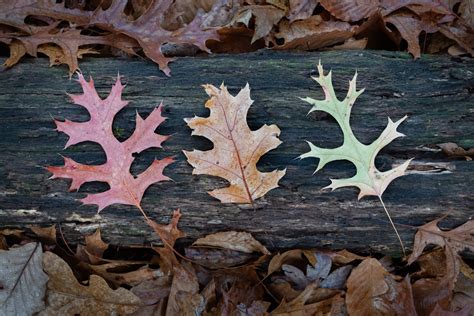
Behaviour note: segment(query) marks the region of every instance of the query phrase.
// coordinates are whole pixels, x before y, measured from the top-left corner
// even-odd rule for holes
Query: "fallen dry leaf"
[[[41,312],[40,315],[72,315],[76,314],[85,315],[95,315],[130,314],[137,310],[141,304],[141,300],[131,292],[124,288],[120,288],[113,290],[108,286],[105,280],[100,277],[95,275],[91,275],[88,286],[83,285],[78,282],[69,266],[58,256],[50,252],[46,252],[43,257],[44,270],[48,274],[49,278],[46,300],[46,309]]]
[[[474,306],[469,306],[467,305],[462,307],[462,308],[455,311],[450,311],[444,310],[438,303],[432,311],[431,310],[430,316],[468,316],[472,315],[471,312],[474,308]]]
[[[166,315],[174,316],[175,315],[192,316],[201,314],[205,308],[204,299],[199,293],[199,284],[194,269],[190,263],[186,262],[182,262],[182,264],[174,267],[174,273],[166,311]]]
[[[474,148],[471,148],[467,150],[461,147],[455,143],[442,143],[437,145],[443,152],[445,154],[449,157],[457,158],[460,157],[464,158],[467,160],[472,160],[472,157],[474,157]]]
[[[466,24],[473,29],[474,29],[474,2],[472,1],[466,0],[464,1],[460,1],[459,11],[461,17]]]
[[[111,262],[112,263],[108,263],[97,265],[89,265],[89,266],[93,273],[100,276],[106,280],[118,286],[122,286],[124,285],[131,286],[135,286],[140,284],[148,280],[152,280],[158,278],[163,277],[164,273],[159,269],[153,269],[148,266],[144,266],[139,268],[139,269],[127,272],[110,272],[117,268],[124,268],[124,264]]]
[[[446,257],[444,249],[438,248],[431,251],[423,253],[416,261],[418,266],[420,267],[420,270],[412,274],[413,277],[417,279],[426,278],[438,278],[443,277],[446,273]]]
[[[288,12],[286,16],[290,22],[290,23],[295,21],[298,20],[303,20],[308,18],[311,16],[319,1],[317,0],[289,0],[288,4],[289,8]]]
[[[275,34],[275,37],[284,39],[284,44],[276,46],[273,49],[282,50],[290,49],[307,50],[313,50],[341,43],[353,36],[354,32],[354,28],[349,23],[338,21],[323,21],[320,16],[316,15],[317,16],[312,16],[305,20],[296,21],[290,24],[288,21],[282,21],[279,26],[279,32]]]
[[[172,273],[174,267],[180,265],[175,255],[174,250],[174,245],[177,239],[185,237],[185,233],[184,233],[178,229],[178,223],[181,216],[180,210],[178,209],[173,211],[173,215],[169,224],[165,225],[157,223],[149,219],[147,220],[147,224],[151,227],[164,243],[164,247],[152,247],[160,256],[159,260],[160,270],[166,275]]]
[[[9,250],[0,250],[0,315],[31,315],[44,309],[44,298],[48,277],[43,271],[42,259],[43,255],[42,248],[40,243],[29,243],[20,247],[14,247]]]
[[[467,55],[468,53],[466,50],[459,45],[457,44],[453,45],[451,45],[448,49],[448,54],[452,56],[458,56]],[[466,157],[466,160],[469,160],[470,157]]]
[[[226,232],[220,232],[208,235],[204,237],[200,238],[193,243],[193,246],[210,247],[214,247],[234,250],[243,252],[248,253],[257,252],[261,252],[262,254],[269,255],[271,254],[261,243],[254,239],[250,233],[244,232],[228,231]]]
[[[402,38],[406,40],[408,45],[408,51],[412,54],[415,59],[420,58],[421,54],[421,49],[419,43],[419,37],[422,32],[430,33],[434,33],[439,30],[438,26],[431,24],[429,20],[421,18],[417,15],[413,13],[409,12],[398,12],[385,18],[385,22],[393,24],[397,29],[400,33]],[[427,17],[426,13],[423,17]]]
[[[241,315],[245,310],[250,308],[255,301],[263,301],[264,297],[264,289],[254,267],[248,266],[244,266],[238,268],[226,271],[224,270],[218,271],[214,274],[214,278],[216,285],[217,296],[221,298],[217,305],[215,312],[215,315]],[[261,307],[262,307],[262,304],[257,304]],[[239,306],[244,309],[240,310]],[[258,306],[254,306],[256,309]]]
[[[443,305],[449,305],[449,302],[451,293],[449,289],[449,283],[446,277],[440,278],[426,278],[418,280],[413,283],[412,287],[413,297],[415,304],[416,311],[419,316],[429,316],[437,304],[441,303]]]
[[[370,258],[364,260],[361,264],[354,269],[348,279],[346,301],[348,313],[351,315],[416,315],[415,307],[413,301],[411,285],[408,277],[401,282],[397,282],[383,267],[376,259]]]
[[[224,203],[249,203],[254,204],[254,200],[266,194],[269,190],[278,187],[278,182],[284,175],[286,170],[263,173],[257,170],[256,165],[261,156],[268,151],[277,147],[282,142],[277,138],[281,130],[275,125],[265,125],[256,131],[251,131],[246,122],[247,112],[253,102],[250,98],[250,89],[248,84],[235,97],[230,94],[225,86],[221,85],[220,89],[210,85],[204,85],[207,94],[211,97],[205,104],[206,108],[210,109],[210,114],[208,118],[195,117],[191,119],[184,119],[193,130],[192,135],[204,136],[214,142],[214,149],[207,151],[184,151],[189,163],[194,167],[193,174],[207,174],[224,178],[230,182],[230,186],[209,192],[209,194]]]
[[[375,13],[379,8],[379,0],[360,0],[356,1],[352,0],[342,0],[338,1],[324,0],[320,0],[321,5],[327,10],[334,16],[341,20],[348,22],[355,22],[368,17]]]
[[[337,252],[329,252],[328,254],[331,258],[334,264],[339,265],[346,265],[357,260],[363,260],[367,257],[360,256],[344,249]]]
[[[9,247],[8,246],[6,239],[4,235],[0,234],[0,250],[8,250]]]
[[[457,22],[452,25],[440,25],[440,32],[447,37],[455,41],[472,56],[474,56],[474,33],[465,25],[461,23]]]
[[[85,247],[86,253],[89,259],[90,263],[95,264],[97,264],[101,262],[101,257],[102,259],[103,254],[108,247],[108,244],[103,241],[101,237],[101,233],[99,229],[97,229],[94,233],[85,237],[86,245]]]
[[[43,244],[46,244],[53,245],[57,244],[57,237],[56,226],[54,223],[53,225],[48,227],[30,226],[29,227],[39,238]]]
[[[9,58],[7,58],[3,64],[3,66],[7,68],[11,67],[19,62],[22,57],[26,54],[26,49],[24,45],[19,41],[17,40],[13,40],[9,45],[10,50],[10,54]]]
[[[165,315],[166,309],[166,300],[169,295],[170,291],[171,283],[171,277],[166,276],[161,278],[150,280],[145,281],[134,287],[130,291],[138,297],[139,297],[143,304],[133,315],[135,316],[160,315]]]
[[[281,254],[279,253],[272,257],[271,261],[269,263],[267,271],[267,276],[275,272],[281,268],[284,263],[290,264],[296,262],[301,262],[304,256],[308,262],[312,265],[316,265],[316,258],[313,251],[309,250],[296,249],[292,249],[285,252]]]
[[[418,259],[427,245],[431,244],[439,246],[444,248],[446,256],[446,277],[448,284],[449,291],[453,290],[460,270],[461,259],[459,253],[465,250],[474,251],[474,220],[467,221],[466,223],[451,230],[442,230],[438,227],[438,223],[444,218],[439,218],[419,227],[415,235],[415,237],[412,254],[408,257],[408,264],[411,264]]]
[[[17,36],[16,40],[20,41],[24,46],[27,54],[36,57],[38,51],[47,54],[50,58],[50,66],[51,64],[51,46],[46,46],[40,49],[41,45],[46,45],[51,44],[56,45],[56,49],[59,49],[60,53],[56,52],[53,64],[63,63],[69,65],[69,75],[71,76],[75,71],[79,69],[78,62],[78,58],[82,57],[82,54],[89,53],[89,49],[79,51],[79,46],[97,44],[110,45],[111,43],[110,39],[105,36],[90,36],[81,34],[81,30],[77,29],[61,30],[56,29],[57,23],[54,23],[48,26],[31,28],[34,30],[29,36]],[[58,54],[60,54],[60,58],[56,58]]]
[[[362,50],[366,48],[369,39],[365,38],[359,39],[349,38],[342,44],[333,46],[329,48],[326,49],[329,50]]]
[[[248,27],[250,21],[253,15],[255,18],[255,29],[254,34],[250,43],[254,43],[255,41],[268,35],[272,29],[285,15],[285,11],[284,11],[273,6],[265,5],[252,5],[242,7],[234,18],[232,23],[243,23]]]
[[[453,291],[453,295],[449,310],[453,311],[458,311],[468,307],[468,315],[474,311],[474,270],[469,267],[465,262],[461,262],[461,272],[458,277],[455,287]]]
[[[244,26],[239,26],[235,27],[224,27],[219,29],[218,33],[220,38],[219,41],[209,41],[207,45],[213,52],[218,53],[242,53],[254,51],[264,48],[265,44],[264,40],[258,40],[253,43],[251,41],[254,31]]]
[[[185,254],[187,258],[200,265],[212,269],[220,269],[228,267],[233,267],[245,264],[246,263],[255,257],[252,253],[244,253],[244,252],[227,249],[206,248],[202,247],[186,247],[185,250]]]
[[[177,239],[185,237],[185,233],[178,229],[178,223],[181,216],[180,210],[178,209],[173,212],[172,218],[169,224],[165,225],[159,224],[150,220],[149,219],[148,223],[158,235],[165,245],[169,247],[173,247]]]
[[[71,76],[77,69],[78,65],[73,63],[69,64],[70,60],[68,60],[69,56],[65,54],[63,50],[58,46],[50,44],[43,44],[37,48],[37,52],[42,53],[48,56],[50,61],[50,67],[55,65],[68,64],[69,66],[69,71]],[[87,48],[78,48],[76,55],[78,59],[82,59],[85,54],[100,54],[100,52],[89,47]]]
[[[309,304],[305,304],[303,299],[302,301],[299,297],[290,302],[287,302],[283,300],[277,308],[271,312],[271,315],[282,316],[289,316],[312,315],[322,316],[325,315],[338,315],[331,312],[336,310],[341,309],[341,305],[345,305],[341,295],[333,295],[333,296],[324,300],[314,303]]]
[[[143,172],[136,177],[130,173],[130,168],[135,158],[133,154],[152,147],[161,148],[161,144],[169,137],[157,134],[153,131],[166,119],[161,116],[162,105],[152,111],[145,120],[137,112],[136,119],[136,128],[133,134],[125,141],[119,142],[112,132],[112,126],[115,115],[129,103],[120,99],[124,87],[118,78],[109,95],[105,100],[101,99],[95,89],[92,78],[88,83],[79,72],[79,81],[85,94],[80,95],[70,95],[75,104],[82,106],[89,112],[91,119],[85,122],[76,122],[67,120],[63,122],[55,120],[58,131],[65,133],[70,137],[65,147],[87,141],[91,141],[99,144],[104,150],[107,160],[106,164],[98,165],[87,165],[78,163],[69,158],[64,158],[65,166],[51,166],[46,169],[53,174],[50,178],[68,178],[72,179],[70,190],[77,190],[86,182],[98,181],[108,183],[111,188],[107,191],[95,194],[89,194],[79,201],[85,204],[97,204],[99,212],[106,207],[116,203],[136,206],[143,214],[147,218],[140,205],[145,190],[155,182],[170,180],[162,172],[165,167],[172,163],[173,159],[169,157],[161,160],[156,160]]]

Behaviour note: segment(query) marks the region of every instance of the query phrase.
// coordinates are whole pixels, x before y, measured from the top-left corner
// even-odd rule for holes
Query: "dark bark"
[[[175,155],[177,161],[164,172],[175,181],[155,184],[146,191],[142,206],[156,222],[167,223],[173,209],[180,208],[183,214],[180,226],[190,240],[208,233],[225,230],[246,230],[270,248],[307,247],[327,247],[400,254],[398,242],[377,198],[368,196],[357,202],[357,189],[339,189],[333,192],[321,192],[330,179],[348,176],[355,171],[349,162],[334,162],[313,176],[317,159],[296,160],[297,156],[309,150],[305,139],[324,147],[334,147],[342,143],[342,134],[332,119],[320,113],[306,114],[311,106],[297,97],[322,98],[322,89],[310,78],[320,58],[326,69],[332,69],[334,85],[340,98],[344,96],[354,71],[358,70],[358,86],[367,88],[354,107],[351,123],[356,135],[365,144],[376,138],[386,125],[388,116],[395,120],[409,114],[399,130],[408,136],[398,139],[382,150],[377,159],[378,166],[383,170],[408,158],[415,158],[407,176],[395,180],[384,194],[384,200],[396,224],[416,226],[448,213],[443,227],[453,227],[466,221],[473,213],[474,195],[472,182],[474,170],[472,161],[450,159],[435,148],[438,143],[455,142],[466,148],[474,147],[474,62],[470,59],[453,59],[448,56],[425,56],[415,61],[404,53],[360,51],[356,52],[294,53],[267,52],[241,55],[219,55],[203,58],[180,58],[171,65],[172,78],[165,77],[154,64],[136,59],[87,59],[81,63],[82,73],[92,76],[101,95],[106,97],[118,72],[126,84],[124,99],[132,101],[118,116],[115,123],[117,135],[127,138],[134,129],[136,109],[145,116],[163,99],[168,119],[158,132],[173,135],[162,150],[149,150],[138,156],[132,171],[138,174],[156,157]],[[54,131],[53,118],[77,120],[88,119],[85,110],[69,102],[66,93],[80,93],[80,86],[73,80],[69,81],[65,67],[48,68],[46,59],[30,59],[0,74],[0,218],[1,227],[60,223],[69,243],[81,241],[83,236],[100,227],[105,239],[112,243],[125,245],[146,243],[159,240],[144,222],[138,210],[127,206],[116,205],[106,208],[97,218],[95,206],[82,206],[74,199],[104,187],[98,184],[87,185],[77,193],[68,193],[68,180],[48,180],[49,175],[43,166],[63,164],[60,154],[84,163],[97,164],[104,161],[103,153],[96,144],[82,144],[63,151],[67,137]],[[287,168],[287,174],[276,188],[257,201],[257,211],[248,206],[221,204],[205,192],[224,185],[226,181],[208,176],[193,176],[181,150],[212,148],[212,144],[203,138],[193,137],[182,118],[208,115],[204,105],[207,97],[200,85],[208,82],[219,86],[223,81],[234,94],[248,82],[254,102],[248,116],[249,124],[254,130],[264,124],[278,124],[283,144],[263,157],[258,165],[262,171]],[[405,244],[411,245],[415,228],[398,226]]]

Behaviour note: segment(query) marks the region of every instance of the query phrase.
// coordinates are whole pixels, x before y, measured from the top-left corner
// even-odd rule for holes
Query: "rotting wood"
[[[100,95],[107,95],[118,72],[126,85],[123,98],[132,102],[118,116],[113,128],[121,140],[127,138],[134,129],[136,109],[145,116],[163,100],[168,121],[158,131],[173,135],[164,145],[166,151],[148,150],[139,156],[131,171],[138,174],[156,157],[175,155],[177,161],[164,172],[176,182],[154,184],[145,194],[142,206],[155,221],[167,223],[174,208],[180,208],[183,214],[180,227],[192,240],[207,233],[232,229],[249,231],[269,248],[310,247],[328,247],[399,254],[400,248],[377,198],[368,197],[358,201],[355,189],[342,189],[332,192],[321,192],[331,178],[347,177],[354,171],[349,163],[339,162],[331,164],[313,176],[317,160],[296,160],[297,156],[307,151],[306,139],[322,147],[335,147],[342,143],[342,133],[328,116],[317,113],[306,116],[310,106],[297,97],[323,98],[321,88],[310,78],[319,59],[333,74],[334,85],[339,97],[345,95],[354,70],[358,70],[358,87],[367,89],[354,106],[352,124],[356,136],[366,143],[378,136],[385,126],[388,116],[395,120],[408,114],[408,118],[399,128],[407,137],[398,139],[382,150],[377,161],[382,171],[408,158],[415,157],[408,175],[394,181],[383,196],[395,222],[404,225],[420,225],[444,214],[450,215],[443,223],[448,228],[465,222],[473,214],[474,190],[472,184],[474,170],[472,161],[449,159],[435,147],[436,143],[455,142],[466,148],[474,147],[474,104],[474,62],[470,59],[453,59],[448,56],[424,56],[415,62],[406,54],[395,52],[352,51],[315,53],[262,52],[242,55],[217,55],[205,58],[181,58],[172,64],[173,76],[167,79],[152,63],[134,59],[87,59],[81,63],[82,73],[93,76]],[[82,236],[100,227],[106,240],[123,245],[157,242],[157,238],[144,222],[139,211],[132,207],[116,205],[107,208],[97,217],[94,206],[82,206],[75,200],[87,191],[101,189],[99,184],[88,185],[79,193],[68,193],[68,180],[48,180],[49,175],[43,166],[62,164],[61,154],[89,164],[99,164],[105,159],[98,145],[84,143],[63,151],[67,136],[55,132],[52,118],[82,120],[87,118],[85,110],[69,102],[66,93],[80,93],[80,86],[74,81],[70,81],[64,68],[46,68],[46,59],[30,59],[8,71],[0,73],[0,123],[2,127],[0,145],[0,222],[2,227],[60,223],[68,243],[82,241]],[[249,81],[253,103],[247,120],[253,130],[264,124],[278,124],[283,144],[261,158],[259,168],[263,171],[287,168],[287,174],[280,182],[281,186],[257,201],[257,211],[246,205],[221,204],[205,192],[225,185],[223,180],[207,176],[193,176],[181,150],[208,149],[213,145],[203,138],[193,137],[182,118],[208,115],[203,103],[208,99],[201,85],[207,83],[218,85],[224,81],[234,95]],[[411,245],[414,229],[400,225],[399,230],[406,245]]]

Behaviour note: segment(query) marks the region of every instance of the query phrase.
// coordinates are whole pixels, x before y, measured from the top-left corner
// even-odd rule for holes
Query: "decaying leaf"
[[[230,182],[230,186],[209,192],[209,194],[224,203],[254,203],[254,200],[266,194],[269,190],[278,187],[278,182],[284,175],[286,170],[263,173],[259,171],[256,166],[257,162],[263,154],[277,147],[281,142],[277,137],[281,132],[276,125],[265,125],[256,131],[251,131],[246,122],[247,112],[253,102],[250,98],[250,91],[248,83],[245,88],[241,90],[237,96],[232,96],[223,84],[219,89],[212,85],[204,85],[206,92],[211,98],[205,104],[206,108],[210,109],[210,114],[208,118],[195,117],[191,119],[184,119],[193,130],[192,135],[198,135],[210,139],[214,144],[214,149],[207,151],[184,151],[189,163],[194,167],[193,174],[206,174],[224,178]]]
[[[113,136],[112,125],[115,115],[129,103],[120,99],[124,87],[118,78],[109,96],[103,101],[96,92],[92,78],[88,83],[79,72],[79,81],[85,94],[81,95],[71,95],[73,102],[87,109],[90,115],[91,119],[85,122],[63,121],[55,121],[58,131],[66,133],[69,137],[66,147],[86,141],[91,141],[99,144],[103,148],[107,158],[107,163],[100,165],[87,165],[78,163],[69,158],[64,158],[65,165],[58,167],[51,166],[46,169],[53,174],[51,178],[68,178],[72,179],[70,190],[76,190],[86,182],[97,181],[109,183],[110,190],[95,194],[89,194],[80,201],[85,204],[97,204],[99,212],[106,207],[116,203],[136,206],[143,212],[140,205],[145,190],[155,182],[170,180],[163,173],[163,169],[174,161],[170,157],[160,160],[154,160],[150,167],[136,177],[130,173],[130,168],[135,158],[133,154],[152,147],[161,148],[161,144],[169,137],[157,134],[153,131],[166,119],[161,116],[162,105],[152,111],[145,120],[137,112],[136,119],[136,128],[134,132],[127,140],[120,142]]]
[[[246,266],[224,272],[225,271],[216,272],[214,279],[216,284],[215,288],[216,288],[217,295],[222,297],[218,304],[214,314],[217,315],[248,315],[248,314],[252,315],[249,310],[252,309],[252,305],[257,301],[263,301],[264,297],[264,289],[254,268]],[[264,302],[254,304],[253,308],[258,309],[269,307]]]
[[[170,291],[171,277],[163,277],[158,279],[148,280],[143,282],[136,286],[131,289],[130,291],[140,298],[143,304],[140,309],[136,311],[134,315],[144,315],[142,316],[151,315],[164,315],[166,311],[166,300],[169,295]]]
[[[437,145],[443,152],[443,153],[450,157],[457,158],[459,157],[464,158],[467,160],[472,160],[472,157],[474,157],[474,148],[467,149],[467,150],[461,147],[455,143],[442,143]]]
[[[138,285],[147,280],[152,280],[164,276],[164,274],[161,270],[157,269],[153,269],[148,266],[144,266],[136,270],[131,271],[127,272],[111,272],[114,268],[123,267],[124,263],[120,262],[116,263],[114,262],[97,265],[88,265],[95,275],[96,274],[115,285],[119,286],[121,285],[134,286]]]
[[[318,49],[336,44],[342,43],[354,35],[354,29],[348,22],[334,21],[325,21],[318,15],[316,15],[304,20],[296,21],[290,24],[288,21],[282,21],[279,26],[279,32],[275,34],[276,37],[284,39],[284,44],[274,47],[274,49],[282,50],[285,49],[312,50]]]
[[[189,43],[195,45],[205,51],[209,51],[206,46],[206,41],[210,39],[218,39],[217,33],[215,29],[211,29],[203,30],[200,26],[206,16],[200,11],[191,23],[180,29],[175,31],[169,31],[160,26],[164,19],[164,14],[173,2],[172,0],[165,0],[161,1],[152,1],[150,5],[138,19],[131,21],[123,14],[127,1],[113,1],[110,7],[104,10],[100,9],[93,14],[91,21],[92,24],[96,24],[112,32],[120,32],[136,40],[140,45],[145,55],[158,64],[160,68],[165,74],[170,75],[170,70],[167,64],[172,60],[164,56],[161,52],[162,45],[169,42],[174,43]]]
[[[156,247],[152,248],[160,255],[159,266],[160,264],[160,270],[166,275],[172,272],[174,268],[179,265],[178,261],[174,253],[174,245],[177,239],[185,237],[185,233],[178,229],[178,223],[181,216],[180,210],[178,209],[173,211],[173,215],[171,220],[169,224],[165,225],[157,223],[149,219],[147,220],[147,224],[151,227],[164,243],[164,247]]]
[[[466,23],[472,28],[474,29],[474,2],[472,1],[466,0],[461,2],[459,9],[459,10],[464,21]]]
[[[22,57],[26,54],[26,49],[24,45],[19,41],[17,40],[13,40],[10,44],[9,46],[10,50],[10,54],[9,58],[5,60],[3,66],[8,68],[11,67],[19,62]]]
[[[68,64],[69,68],[69,74],[72,75],[75,71],[79,69],[78,63],[75,59],[64,53],[63,49],[58,46],[56,46],[49,44],[45,44],[38,47],[37,50],[40,53],[42,53],[48,56],[50,61],[50,67],[55,65]],[[85,54],[99,54],[99,51],[95,50],[91,48],[78,48],[76,55],[78,59],[82,59]]]
[[[208,235],[197,240],[193,244],[193,246],[215,247],[234,250],[249,253],[256,252],[260,252],[266,255],[270,255],[270,253],[261,243],[254,239],[250,233],[244,232],[229,231],[227,232],[221,232],[213,234]]]
[[[85,315],[110,315],[114,314],[123,315],[132,313],[137,310],[141,303],[140,299],[131,292],[124,288],[120,288],[113,290],[109,287],[105,280],[96,275],[91,275],[88,286],[83,285],[78,282],[69,266],[58,256],[50,252],[46,252],[43,257],[44,270],[48,275],[50,279],[48,283],[47,298],[47,308],[39,315],[72,315],[76,314]]]
[[[404,135],[397,131],[397,127],[407,118],[405,117],[395,122],[388,118],[388,125],[379,137],[372,143],[368,145],[363,144],[354,136],[350,123],[350,116],[352,108],[358,96],[364,92],[364,89],[357,91],[356,86],[357,72],[350,82],[349,89],[346,97],[341,102],[337,98],[332,83],[332,73],[325,75],[321,64],[319,63],[318,67],[319,77],[312,78],[319,83],[323,89],[325,96],[325,100],[315,100],[309,97],[302,99],[314,106],[309,112],[318,111],[322,111],[327,113],[335,119],[342,130],[344,137],[344,141],[341,146],[333,149],[320,148],[309,142],[310,151],[300,156],[301,159],[310,157],[320,159],[315,173],[323,168],[329,162],[340,160],[347,160],[354,164],[356,168],[356,173],[353,177],[344,179],[331,179],[331,184],[325,188],[333,190],[338,188],[355,186],[360,190],[358,198],[372,195],[377,196],[380,200],[404,251],[403,243],[382,200],[382,195],[390,183],[395,179],[405,174],[405,170],[412,159],[406,161],[401,165],[393,169],[382,172],[377,169],[375,165],[375,158],[381,149],[387,145],[395,139]]]
[[[444,218],[440,218],[432,221],[424,225],[419,227],[416,234],[412,253],[408,259],[409,265],[419,258],[426,246],[430,244],[437,245],[444,248],[446,257],[446,279],[448,282],[449,290],[453,290],[460,270],[460,258],[459,253],[465,250],[474,251],[474,220],[471,220],[456,228],[451,230],[442,230],[438,227],[438,223]]]
[[[290,22],[293,22],[297,20],[301,20],[309,18],[312,14],[318,3],[318,0],[289,0],[289,8],[288,13],[286,16]]]
[[[447,37],[455,41],[472,56],[474,56],[474,33],[467,27],[463,24],[459,24],[454,26],[444,25],[440,26],[440,32]]]
[[[0,250],[8,250],[8,244],[4,235],[0,234]]]
[[[184,262],[180,265],[175,266],[174,271],[173,279],[166,311],[166,315],[182,315],[189,316],[201,314],[205,308],[204,299],[199,293],[199,284],[194,270],[191,264],[187,262]]]
[[[413,295],[416,311],[419,316],[429,316],[437,304],[441,303],[444,305],[448,305],[449,303],[450,292],[447,278],[426,278],[418,280],[412,285]]]
[[[243,7],[237,14],[233,21],[234,23],[239,22],[243,23],[247,26],[249,26],[250,19],[254,16],[255,18],[255,31],[251,41],[252,44],[257,40],[264,37],[269,34],[273,27],[275,25],[282,19],[286,12],[273,6],[265,5],[254,5]]]
[[[101,234],[99,229],[97,229],[93,234],[89,235],[88,234],[85,238],[86,243],[85,250],[90,262],[93,264],[98,264],[101,260],[103,254],[108,247],[108,244],[103,241],[101,237]]]
[[[185,233],[178,229],[178,223],[181,216],[180,210],[178,209],[173,211],[173,215],[170,223],[166,225],[158,224],[156,222],[150,221],[150,225],[159,236],[166,246],[173,247],[177,239],[185,237],[186,235]]]
[[[355,22],[368,17],[374,13],[378,9],[380,4],[378,0],[360,0],[356,1],[350,0],[335,1],[327,0],[320,0],[321,5],[333,15],[339,19],[349,22]]]
[[[408,277],[398,283],[383,267],[376,259],[368,258],[363,261],[359,266],[354,269],[349,277],[347,285],[347,293],[346,302],[349,315],[416,315],[412,294],[410,282]]]
[[[43,271],[42,259],[43,255],[41,244],[37,243],[29,243],[21,247],[11,248],[8,251],[0,249],[0,315],[31,315],[44,309],[44,299],[48,277]]]
[[[54,224],[51,226],[47,227],[31,226],[29,227],[39,238],[43,244],[46,244],[53,245],[57,244],[57,238],[56,225]]]
[[[340,251],[333,253],[332,252],[328,254],[331,258],[334,264],[339,265],[344,265],[348,264],[357,260],[363,260],[366,258],[353,253],[344,249]]]
[[[344,305],[344,300],[341,295],[333,295],[330,297],[320,301],[306,304],[306,293],[303,292],[301,295],[289,302],[283,300],[279,306],[273,311],[272,310],[272,315],[279,316],[287,316],[310,315],[339,315],[333,312],[341,308],[342,305]],[[342,315],[346,315],[343,312]]]
[[[279,253],[274,256],[271,260],[268,266],[267,275],[269,275],[275,272],[281,268],[284,263],[291,263],[295,261],[301,261],[303,256],[304,256],[309,263],[314,266],[316,265],[316,258],[313,251],[309,250],[296,249],[292,249],[285,252],[281,254]]]
[[[400,33],[401,37],[407,41],[408,47],[408,52],[412,54],[414,58],[419,58],[421,55],[421,49],[419,43],[419,37],[421,32],[423,31],[427,33],[436,33],[439,29],[437,25],[430,22],[433,21],[437,21],[440,19],[430,19],[428,14],[422,14],[421,18],[417,14],[409,12],[399,12],[386,17],[384,22],[393,24],[397,28]]]

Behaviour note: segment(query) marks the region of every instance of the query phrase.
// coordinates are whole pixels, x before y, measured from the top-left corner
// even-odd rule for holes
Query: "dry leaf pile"
[[[474,250],[474,221],[469,221],[453,230],[443,230],[438,227],[441,218],[417,228],[413,252],[407,262],[384,257],[378,259],[354,254],[345,250],[335,251],[316,249],[295,249],[272,254],[248,233],[231,231],[205,236],[187,247],[174,248],[175,241],[185,235],[177,227],[181,213],[175,211],[169,225],[154,224],[155,232],[166,242],[164,247],[135,248],[136,258],[128,258],[117,249],[101,240],[100,231],[85,237],[85,243],[72,252],[62,239],[55,239],[56,230],[54,226],[46,228],[32,227],[32,231],[0,230],[0,237],[5,241],[0,252],[0,314],[7,314],[13,305],[20,306],[26,314],[39,311],[39,315],[109,314],[158,315],[406,315],[471,315],[474,311],[474,270],[458,255],[465,249]],[[29,297],[28,304],[24,304],[24,297]],[[435,245],[426,251],[426,245]]]
[[[194,55],[199,51],[220,53],[245,52],[267,47],[279,50],[360,49],[390,49],[407,50],[417,59],[421,53],[448,52],[453,55],[469,54],[474,56],[474,6],[471,0],[407,1],[379,0],[360,1],[350,0],[337,1],[319,0],[174,0],[132,0],[128,1],[110,0],[105,1],[89,0],[84,1],[72,0],[57,3],[53,0],[24,0],[12,1],[2,0],[0,18],[0,42],[10,47],[10,57],[3,66],[10,67],[17,63],[25,54],[36,56],[40,53],[49,57],[51,65],[68,64],[70,75],[78,69],[78,59],[87,54],[116,55],[143,55],[155,62],[165,74],[170,75],[168,63],[172,60],[171,56]]]

